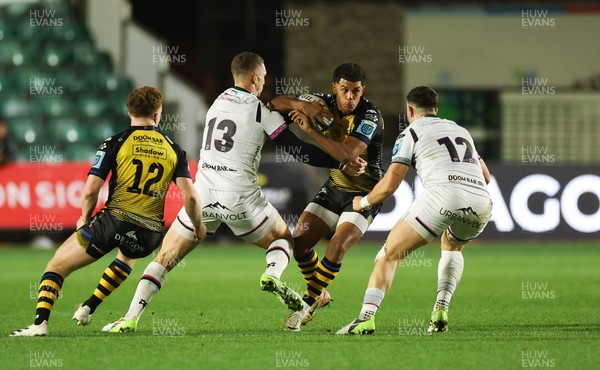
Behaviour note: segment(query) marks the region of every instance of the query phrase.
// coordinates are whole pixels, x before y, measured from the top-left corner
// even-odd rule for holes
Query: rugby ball
[[[308,102],[318,102],[327,108],[327,106],[324,100],[318,96],[313,94],[307,93],[301,95],[296,99]],[[327,120],[326,122],[316,121],[316,127],[314,127],[315,130],[319,132],[323,132],[327,130],[332,126],[333,120]]]

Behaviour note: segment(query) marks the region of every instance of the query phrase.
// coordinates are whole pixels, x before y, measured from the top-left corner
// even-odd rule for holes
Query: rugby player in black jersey
[[[156,130],[162,110],[162,96],[159,90],[146,86],[135,90],[128,95],[127,106],[132,125],[126,130],[106,139],[99,147],[82,193],[81,205],[82,215],[77,222],[77,230],[58,249],[46,267],[40,283],[34,323],[26,328],[13,332],[10,336],[44,336],[48,334],[48,320],[54,304],[58,298],[64,280],[70,273],[95,261],[114,249],[118,249],[117,257],[106,269],[94,293],[77,311],[74,318],[81,324],[88,324],[94,308],[127,278],[134,264],[135,259],[146,257],[159,247],[162,239],[165,197],[171,181],[175,182],[183,196],[185,209],[194,227],[194,239],[201,240],[207,231],[202,223],[200,200],[192,182],[185,153],[180,147],[163,134]],[[105,208],[93,215],[101,187],[111,173],[108,198]]]
[[[273,99],[270,103],[273,108],[283,113],[291,114],[293,120],[297,122],[323,150],[342,163],[346,163],[353,158],[359,156],[367,162],[365,172],[358,176],[349,176],[339,169],[330,169],[329,178],[301,215],[294,231],[294,256],[307,284],[307,289],[303,297],[304,305],[302,309],[294,312],[289,316],[284,330],[299,331],[301,325],[311,320],[316,309],[327,304],[330,298],[326,289],[340,271],[344,255],[363,235],[380,209],[381,205],[359,212],[352,210],[352,201],[355,196],[363,196],[370,192],[383,175],[382,160],[383,131],[384,125],[379,108],[364,98],[366,75],[361,65],[353,63],[345,63],[338,66],[333,73],[332,94],[315,94],[323,99],[333,116],[333,123],[327,131],[321,133],[313,129],[314,122],[320,113],[314,108],[314,104],[290,97],[280,96]],[[314,247],[322,237],[333,231],[333,235],[328,244],[325,255],[320,262]]]

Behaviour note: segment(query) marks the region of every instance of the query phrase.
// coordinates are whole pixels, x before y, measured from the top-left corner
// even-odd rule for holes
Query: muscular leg
[[[329,232],[330,228],[321,218],[310,212],[304,211],[301,215],[294,230],[294,256],[303,256],[309,253],[320,240],[322,238]]]
[[[433,309],[435,312],[441,305],[447,309],[453,294],[461,278],[464,267],[464,261],[462,253],[462,249],[465,243],[457,240],[453,237],[449,237],[448,230],[445,230],[441,237],[441,257],[438,266],[438,281],[436,302]]]
[[[52,258],[48,263],[45,271],[51,271],[61,275],[64,279],[72,272],[91,263],[96,261],[97,259],[87,254],[84,249],[77,240],[76,234],[74,233],[59,247]]]
[[[316,269],[318,261],[318,256],[314,248],[321,238],[325,236],[329,232],[330,228],[321,218],[310,212],[304,211],[301,215],[294,230],[294,256],[301,272],[307,284],[311,281],[313,274]]]
[[[363,234],[359,228],[350,222],[344,222],[336,228],[336,230],[332,238],[328,244],[325,257],[330,261],[336,263],[341,263],[345,255],[354,244],[359,241]]]
[[[183,258],[199,244],[199,241],[189,240],[178,233],[175,227],[171,227],[168,231],[163,240],[162,246],[160,251],[153,261],[148,264],[141,278],[124,320],[130,320],[139,319],[149,302],[160,290],[168,272],[172,270]]]
[[[393,228],[388,236],[385,246],[385,254],[380,257],[376,262],[370,278],[359,317],[360,320],[366,320],[375,314],[382,301],[385,294],[390,288],[395,276],[398,264],[409,254],[414,250],[428,243],[427,241],[416,232],[410,224],[401,219]]]
[[[70,273],[97,260],[87,254],[78,241],[75,232],[58,248],[55,254],[48,263],[40,282],[36,312],[36,316],[34,324],[39,325],[45,320],[48,320],[54,303],[58,298],[64,280]]]
[[[376,288],[382,290],[384,293],[388,291],[394,279],[398,264],[411,252],[428,243],[427,241],[416,232],[410,224],[403,220],[400,220],[389,233],[386,243],[385,251],[385,255],[378,259],[373,270],[368,284],[368,288]]]
[[[335,232],[327,247],[325,256],[316,266],[315,271],[307,285],[307,289],[304,300],[310,307],[335,278],[341,269],[341,263],[346,253],[362,236],[362,231],[352,223],[348,222],[344,222],[337,227]]]
[[[277,219],[275,225],[270,229],[266,235],[254,243],[256,245],[261,248],[266,249],[266,269],[264,274],[280,279],[283,272],[289,263],[293,246],[293,240],[286,223],[277,212]]]
[[[135,263],[135,259],[127,257],[119,250],[116,257],[106,268],[97,286],[92,294],[77,310],[86,309],[85,306],[89,306],[89,311],[86,311],[82,318],[76,311],[73,319],[78,321],[78,324],[83,325],[87,325],[90,321],[89,315],[93,314],[97,308],[103,301],[107,297],[125,281],[129,275]]]

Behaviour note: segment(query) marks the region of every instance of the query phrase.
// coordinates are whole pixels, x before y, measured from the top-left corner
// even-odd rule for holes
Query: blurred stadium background
[[[59,241],[73,229],[79,210],[79,194],[96,147],[109,134],[125,129],[128,123],[124,101],[131,88],[150,84],[161,89],[166,99],[161,127],[183,146],[192,162],[197,159],[206,110],[216,96],[232,83],[229,70],[230,59],[240,50],[252,50],[264,56],[269,74],[262,98],[266,101],[276,95],[329,90],[332,70],[343,61],[362,63],[368,75],[366,96],[381,108],[387,125],[384,158],[388,161],[404,108],[404,96],[411,87],[425,83],[440,91],[440,115],[471,129],[482,157],[490,164],[493,173],[494,215],[482,239],[597,239],[600,228],[600,69],[600,50],[589,38],[600,31],[600,4],[564,2],[489,6],[484,2],[459,2],[449,5],[386,1],[329,3],[324,1],[227,1],[176,1],[168,6],[158,0],[16,1],[4,0],[0,4],[0,116],[6,121],[15,161],[0,168],[0,239],[27,242],[40,235]],[[291,225],[325,177],[325,173],[297,163],[267,144],[261,168],[263,189]],[[419,191],[419,184],[409,180],[381,212],[366,238],[381,239]],[[166,218],[168,223],[182,202],[173,191]]]
[[[301,360],[300,367],[329,368],[499,368],[552,367],[574,369],[598,368],[597,264],[600,241],[600,50],[594,37],[600,34],[600,2],[493,2],[480,1],[422,2],[411,1],[239,0],[64,0],[20,1],[0,0],[0,116],[7,125],[8,140],[0,124],[0,164],[9,141],[15,160],[0,166],[0,285],[6,288],[0,309],[0,367],[108,368],[122,362],[129,368],[256,368],[287,367],[289,360]],[[40,273],[56,246],[73,231],[80,212],[80,194],[96,148],[104,138],[129,126],[125,99],[132,88],[147,85],[159,87],[166,98],[160,127],[184,147],[195,173],[206,110],[217,95],[232,84],[229,67],[232,56],[243,50],[255,51],[265,57],[268,76],[262,99],[267,101],[276,95],[329,91],[333,68],[351,60],[364,66],[368,75],[366,97],[380,107],[386,122],[384,158],[386,168],[404,111],[404,96],[415,85],[428,84],[440,92],[440,115],[469,128],[494,177],[489,187],[494,200],[493,218],[480,238],[467,247],[465,275],[453,303],[451,331],[439,338],[424,335],[434,295],[439,248],[437,242],[410,255],[378,316],[378,333],[371,338],[338,338],[330,334],[356,314],[377,248],[421,188],[419,180],[409,177],[384,207],[362,241],[344,260],[345,271],[330,288],[336,302],[293,339],[280,330],[285,318],[284,308],[259,292],[257,280],[265,262],[261,252],[231,238],[225,229],[181,263],[133,336],[110,340],[98,330],[126,309],[142,270],[152,256],[139,263],[129,279],[95,314],[93,325],[83,328],[71,323],[72,308],[91,291],[106,265],[106,259],[75,273],[61,293],[61,304],[53,311],[52,336],[38,341],[5,336],[31,319]],[[291,227],[326,177],[326,172],[298,163],[267,143],[260,170],[263,190]],[[169,191],[165,221],[170,223],[182,202],[177,190]],[[305,287],[294,265],[283,275],[290,286],[299,291]],[[50,250],[32,250],[37,245]]]

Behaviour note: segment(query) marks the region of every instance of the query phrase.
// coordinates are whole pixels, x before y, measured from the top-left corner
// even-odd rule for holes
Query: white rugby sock
[[[150,301],[158,292],[160,290],[168,272],[162,265],[156,262],[150,262],[138,284],[135,294],[129,308],[129,310],[125,316],[125,320],[131,320],[142,315],[146,307]]]
[[[359,314],[358,319],[363,320],[368,320],[371,316],[375,315],[384,297],[385,293],[381,290],[377,288],[367,288],[364,297],[363,301],[363,305]]]
[[[275,277],[280,279],[281,275],[287,266],[290,260],[291,252],[290,244],[287,240],[283,239],[278,239],[271,243],[268,248],[266,252],[266,259],[267,267],[265,271],[265,274]]]
[[[453,294],[460,281],[464,267],[464,259],[461,251],[450,251],[442,250],[438,268],[438,282],[436,302],[434,306],[434,311],[440,306],[448,307]]]

